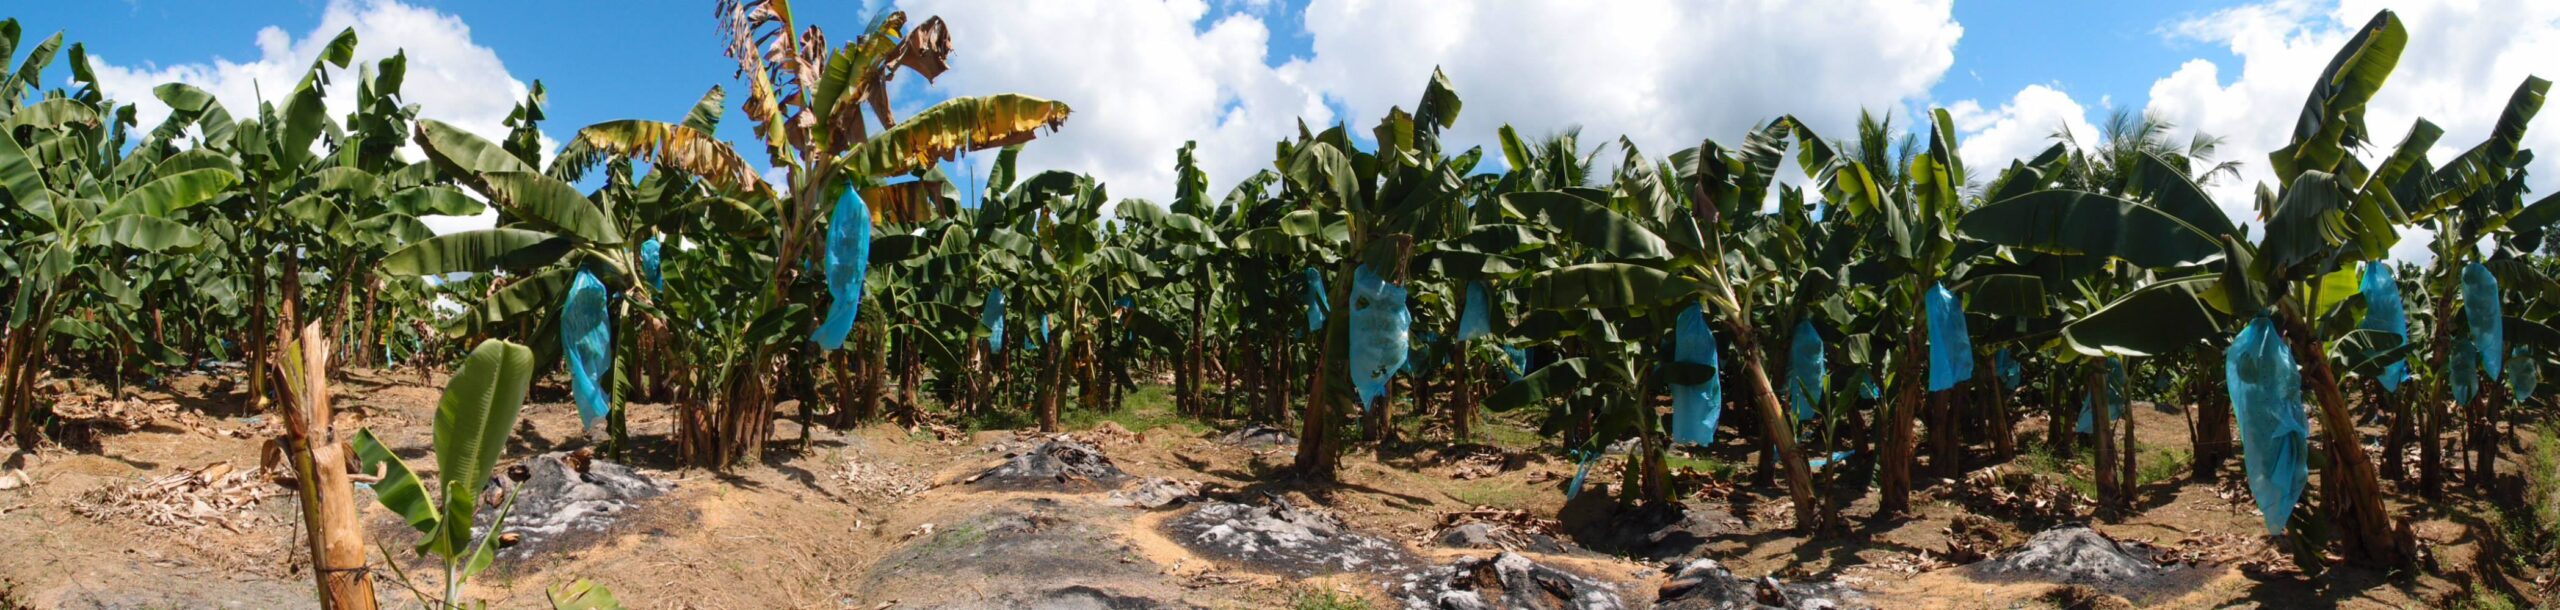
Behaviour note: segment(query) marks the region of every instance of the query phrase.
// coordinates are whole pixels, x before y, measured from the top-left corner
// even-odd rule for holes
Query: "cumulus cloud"
[[[1273,67],[1267,48],[1272,32],[1258,9],[1279,3],[1240,2],[1248,8],[1208,21],[1211,5],[1199,0],[1136,2],[1061,0],[1018,7],[940,0],[901,2],[909,12],[946,16],[955,37],[954,68],[935,89],[963,95],[1013,91],[1068,101],[1077,111],[1064,130],[1027,148],[1025,167],[1092,172],[1111,184],[1115,196],[1170,197],[1174,148],[1195,137],[1214,191],[1272,163],[1271,142],[1294,134],[1299,118],[1317,129],[1341,119],[1362,133],[1391,107],[1413,105],[1435,65],[1447,73],[1467,104],[1452,135],[1457,146],[1492,145],[1496,128],[1507,123],[1532,136],[1581,126],[1588,145],[1626,135],[1657,156],[1710,137],[1729,142],[1756,124],[1793,112],[1834,137],[1846,137],[1861,109],[1890,114],[1923,97],[1953,62],[1953,46],[1962,33],[1946,0],[1893,0],[1867,3],[1761,0],[1705,4],[1659,0],[1592,5],[1564,0],[1496,3],[1317,0],[1303,14],[1313,53]]]
[[[2274,182],[2263,155],[2286,144],[2303,102],[2320,70],[2349,37],[2381,7],[2395,9],[2409,32],[2409,43],[2390,79],[2368,108],[2367,122],[2381,143],[2362,152],[2369,157],[2386,154],[2418,117],[2426,117],[2447,131],[2429,157],[2440,164],[2485,138],[2512,92],[2528,75],[2560,76],[2560,4],[2541,0],[2431,0],[2388,2],[2345,0],[2334,4],[2295,0],[2280,0],[2230,8],[2168,26],[2168,35],[2225,46],[2238,60],[2236,67],[2195,59],[2153,84],[2149,108],[2188,130],[2199,130],[2226,138],[2224,150],[2247,164],[2240,179],[2211,188],[2222,207],[2236,219],[2252,219],[2249,194],[2260,182]],[[2547,112],[2532,123],[2524,145],[2539,150],[2560,150],[2560,125]],[[2560,175],[2560,155],[2546,155],[2532,163],[2528,183],[2536,192],[2549,193]],[[2409,231],[2394,250],[2395,259],[2425,259],[2428,234]]]
[[[1362,130],[1393,106],[1412,106],[1435,65],[1445,70],[1467,104],[1452,135],[1461,146],[1491,143],[1497,126],[1509,123],[1530,136],[1581,126],[1586,144],[1626,135],[1652,155],[1664,155],[1707,138],[1734,142],[1745,130],[1783,114],[1796,114],[1829,137],[1848,137],[1860,110],[1891,114],[1924,97],[1953,63],[1955,44],[1962,34],[1947,0],[1887,0],[1872,2],[1753,0],[1708,3],[1644,0],[1595,5],[1569,0],[1506,2],[1409,2],[1390,0],[1316,0],[1306,8],[1305,23],[1313,38],[1314,57],[1284,66],[1339,103]]]
[[[949,0],[910,0],[899,5],[915,15],[940,15],[948,21],[954,42],[952,68],[931,87],[937,94],[972,95],[1013,92],[1063,101],[1075,109],[1064,129],[1027,146],[1020,161],[1026,172],[1053,169],[1090,173],[1103,179],[1115,197],[1171,198],[1175,152],[1186,140],[1199,140],[1198,160],[1212,178],[1213,197],[1222,196],[1224,186],[1271,165],[1271,143],[1293,132],[1300,116],[1312,124],[1329,123],[1332,115],[1312,88],[1291,72],[1272,67],[1266,56],[1271,32],[1261,18],[1246,12],[1203,23],[1211,6],[1200,0],[1125,2],[1102,0],[1054,0],[1021,5]]]
[[[2088,119],[2088,109],[2060,90],[2048,85],[2038,84],[2024,87],[2009,101],[1996,108],[1985,108],[1975,100],[1963,100],[1948,106],[1949,116],[1955,122],[1961,138],[1960,154],[1969,174],[1976,180],[1988,180],[2013,160],[2031,157],[2051,147],[2058,132],[2067,131],[2080,143],[2096,143],[2100,132]]]
[[[406,101],[419,105],[421,116],[448,122],[490,138],[502,137],[507,131],[502,123],[514,104],[525,96],[529,86],[512,76],[494,51],[473,41],[470,28],[459,17],[393,0],[331,0],[316,26],[296,36],[275,25],[256,32],[257,57],[241,61],[219,58],[206,62],[165,65],[117,63],[112,55],[102,53],[94,59],[101,86],[109,97],[137,105],[137,118],[145,130],[166,118],[170,110],[149,92],[162,83],[183,82],[213,93],[236,118],[250,116],[262,101],[281,102],[328,43],[341,31],[353,27],[359,39],[355,61],[368,65],[405,50],[410,68],[401,92]],[[353,109],[356,63],[346,70],[335,70],[325,100],[332,116],[342,117]],[[431,217],[426,223],[440,232],[490,226],[495,215],[466,218]]]

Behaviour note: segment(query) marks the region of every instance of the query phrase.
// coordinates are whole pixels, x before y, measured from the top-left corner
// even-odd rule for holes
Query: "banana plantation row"
[[[1624,139],[1587,147],[1570,132],[1535,140],[1502,128],[1497,152],[1444,146],[1463,104],[1441,75],[1365,133],[1301,126],[1263,170],[1217,197],[1185,146],[1166,200],[1116,199],[1087,175],[1016,170],[1019,147],[1068,122],[1067,104],[1017,95],[951,98],[907,118],[891,115],[894,78],[939,76],[952,43],[943,22],[888,12],[836,47],[779,2],[722,2],[720,18],[759,151],[740,151],[711,136],[733,102],[720,86],[674,118],[586,125],[559,151],[541,147],[544,93],[538,82],[495,140],[425,118],[401,96],[405,57],[357,65],[352,31],[329,45],[296,87],[254,108],[229,108],[184,83],[154,89],[171,116],[143,132],[131,104],[106,98],[79,44],[67,47],[68,80],[45,81],[63,36],[36,41],[0,87],[0,296],[9,302],[0,402],[19,450],[32,452],[52,427],[40,375],[144,380],[209,361],[245,361],[254,408],[285,413],[300,468],[344,458],[323,397],[312,407],[308,364],[441,367],[484,338],[523,344],[485,357],[565,373],[589,432],[613,450],[628,448],[627,405],[672,404],[677,452],[695,466],[723,469],[762,455],[781,416],[831,424],[1020,416],[1056,431],[1064,408],[1114,409],[1142,371],[1169,372],[1185,415],[1299,425],[1298,476],[1328,481],[1349,444],[1398,442],[1414,428],[1462,441],[1478,436],[1478,409],[1532,412],[1557,448],[1588,463],[1609,447],[1625,447],[1624,502],[1676,503],[1675,451],[1756,452],[1806,532],[1828,531],[1873,482],[1883,520],[1907,513],[1915,485],[2015,456],[2023,417],[2050,413],[2046,447],[2093,443],[2100,504],[2130,507],[2137,453],[2126,405],[2136,397],[2187,406],[2198,479],[2240,456],[2271,533],[2327,545],[2359,565],[2405,566],[2415,549],[2382,500],[2386,482],[2407,482],[2433,500],[2452,482],[2485,487],[2513,422],[2533,422],[2538,371],[2560,348],[2548,321],[2560,296],[2540,247],[2560,203],[2527,200],[2521,138],[2549,83],[2522,83],[2489,136],[2439,166],[2427,157],[2444,132],[2425,120],[2376,134],[2364,114],[2408,40],[2396,16],[2378,13],[2315,79],[2288,145],[2263,158],[2275,179],[2247,202],[2215,201],[2202,186],[2238,176],[2209,137],[2173,143],[2158,122],[2124,117],[2097,142],[2066,142],[2002,168],[1965,168],[1945,110],[1915,133],[1867,116],[1850,139],[1828,139],[1792,116],[1657,157]],[[493,211],[496,227],[437,235],[421,219]],[[2429,263],[2392,263],[2388,252],[2409,231],[2432,233]],[[344,117],[323,107],[329,87],[356,88]],[[1813,181],[1801,188],[1774,180],[1790,157]],[[0,60],[18,56],[20,26],[0,27]],[[482,373],[471,387],[501,386],[529,375]],[[419,504],[411,523],[432,527],[432,504]]]

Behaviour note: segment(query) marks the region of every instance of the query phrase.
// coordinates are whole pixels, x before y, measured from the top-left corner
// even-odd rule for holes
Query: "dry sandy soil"
[[[1131,475],[1199,486],[1201,499],[1160,510],[1114,505],[1108,484],[1080,481],[1053,489],[993,489],[967,480],[1044,439],[1013,431],[938,434],[883,425],[848,431],[816,429],[800,452],[800,427],[784,421],[766,463],[723,474],[677,469],[663,452],[671,422],[665,406],[634,405],[635,467],[672,488],[625,510],[603,531],[500,562],[468,594],[499,608],[544,608],[544,588],[582,578],[606,585],[634,608],[1291,607],[1315,596],[1362,601],[1378,609],[1408,606],[1394,593],[1399,575],[1497,551],[1448,548],[1440,542],[1448,523],[1483,519],[1516,534],[1554,533],[1558,544],[1518,543],[1525,558],[1592,582],[1628,607],[1645,608],[1688,558],[1712,558],[1743,578],[1846,585],[1851,607],[1925,608],[2148,607],[2446,607],[2472,585],[2484,522],[2465,513],[2400,510],[2431,555],[2424,574],[2396,577],[2351,569],[2306,578],[2272,548],[2234,464],[2219,483],[2193,483],[2185,472],[2144,488],[2135,514],[2095,524],[2096,531],[2177,561],[2178,577],[2165,584],[2114,592],[2046,581],[1991,578],[1960,564],[2007,553],[2045,529],[2087,513],[1979,510],[1983,486],[1946,480],[1924,482],[1915,519],[1871,526],[1872,495],[1843,510],[1852,525],[1811,541],[1787,531],[1795,518],[1783,498],[1714,481],[1690,499],[1698,535],[1679,556],[1639,559],[1586,550],[1624,546],[1579,533],[1627,522],[1598,486],[1617,480],[1607,459],[1590,478],[1595,488],[1568,505],[1562,491],[1575,465],[1526,447],[1467,450],[1431,445],[1348,456],[1339,486],[1304,487],[1277,473],[1290,459],[1289,448],[1230,445],[1208,426],[1177,424],[1130,433],[1116,424],[1073,432]],[[229,385],[191,376],[134,397],[147,422],[138,429],[106,431],[20,463],[29,484],[0,493],[0,608],[299,608],[313,605],[293,494],[257,476],[261,442],[273,429],[226,399]],[[1207,552],[1169,524],[1212,500],[1309,508],[1389,546],[1364,569],[1299,571]],[[340,385],[341,426],[370,428],[423,471],[440,379],[355,370]],[[539,387],[508,456],[517,459],[584,444],[564,391]],[[360,490],[373,543],[416,576],[427,566],[408,549],[413,533]],[[2136,428],[2146,446],[2185,447],[2187,423],[2177,412],[2141,407]],[[208,469],[217,484],[199,493],[130,494],[154,481]],[[388,606],[415,606],[402,586],[386,578],[379,591]]]

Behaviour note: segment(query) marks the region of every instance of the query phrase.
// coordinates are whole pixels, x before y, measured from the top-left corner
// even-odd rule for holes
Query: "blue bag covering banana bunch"
[[[2242,439],[2248,483],[2270,535],[2281,535],[2308,481],[2308,418],[2301,399],[2301,377],[2289,347],[2270,319],[2262,315],[2250,323],[2234,340],[2226,354],[2227,383]]]
[[[812,338],[824,350],[839,350],[855,325],[862,296],[863,282],[868,268],[872,226],[868,208],[857,189],[848,188],[831,213],[824,253],[824,266],[827,288],[832,299],[823,322],[813,333]]]

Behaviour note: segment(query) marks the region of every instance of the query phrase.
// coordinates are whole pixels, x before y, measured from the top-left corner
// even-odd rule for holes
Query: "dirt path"
[[[469,593],[502,608],[543,607],[544,588],[584,577],[606,585],[637,608],[1274,608],[1315,592],[1391,608],[1468,558],[1490,558],[1501,549],[1447,547],[1452,523],[1486,522],[1470,531],[1634,608],[1647,607],[1684,567],[1706,558],[1740,578],[1840,584],[1856,590],[1853,605],[1901,608],[2006,608],[2071,605],[2072,587],[2046,582],[1990,582],[1959,565],[2015,549],[2045,526],[2086,516],[2039,519],[1981,510],[1978,488],[1963,482],[1925,481],[1914,520],[1868,525],[1873,498],[1846,507],[1852,529],[1809,541],[1787,532],[1786,501],[1714,483],[1665,531],[1684,535],[1646,543],[1666,550],[1646,561],[1593,552],[1553,516],[1591,510],[1621,529],[1638,520],[1610,508],[1602,485],[1617,480],[1607,459],[1572,508],[1562,494],[1574,465],[1515,448],[1437,447],[1349,455],[1338,486],[1309,490],[1275,473],[1290,460],[1289,447],[1236,445],[1193,423],[1128,432],[1115,423],[1073,434],[1131,477],[1121,490],[1160,478],[1198,492],[1168,507],[1127,506],[1107,489],[989,489],[969,478],[1048,439],[1007,430],[947,438],[885,426],[814,432],[807,452],[775,450],[766,463],[723,474],[674,469],[664,454],[637,455],[634,468],[667,488],[614,518],[611,526],[552,551],[501,561]],[[256,417],[172,415],[136,430],[101,434],[95,446],[43,454],[25,469],[32,484],[0,496],[0,608],[312,607],[292,494],[273,485],[212,489],[164,511],[118,492],[221,465],[254,471],[270,425]],[[2096,526],[2097,533],[2194,568],[2197,583],[2142,600],[2156,607],[2425,607],[2450,598],[2464,585],[2433,574],[2395,583],[2352,570],[2304,579],[2270,547],[2237,476],[2236,464],[2221,483],[2191,483],[2183,466],[2145,485],[2135,514]],[[1353,552],[1361,568],[1300,573],[1222,556],[1171,523],[1207,503],[1290,507],[1387,546]],[[344,425],[368,427],[423,469],[439,381],[355,371],[342,385]],[[579,426],[563,391],[539,387],[508,454],[513,460],[579,446]],[[2459,570],[2478,544],[2474,518],[2444,513],[2417,524],[2442,572]],[[2187,443],[2184,416],[2145,405],[2134,414],[2146,459],[2175,460]],[[373,541],[411,568],[425,568],[406,547],[412,532],[362,491]],[[663,450],[672,421],[663,406],[635,405],[631,424],[641,448]],[[186,405],[190,412],[224,412],[202,379],[140,399]],[[397,585],[385,582],[380,593],[394,608],[415,605]],[[801,430],[784,421],[776,444],[797,446]],[[2023,458],[2003,468],[2031,472],[2035,461]],[[2042,419],[2030,416],[2020,429],[2042,430]]]

